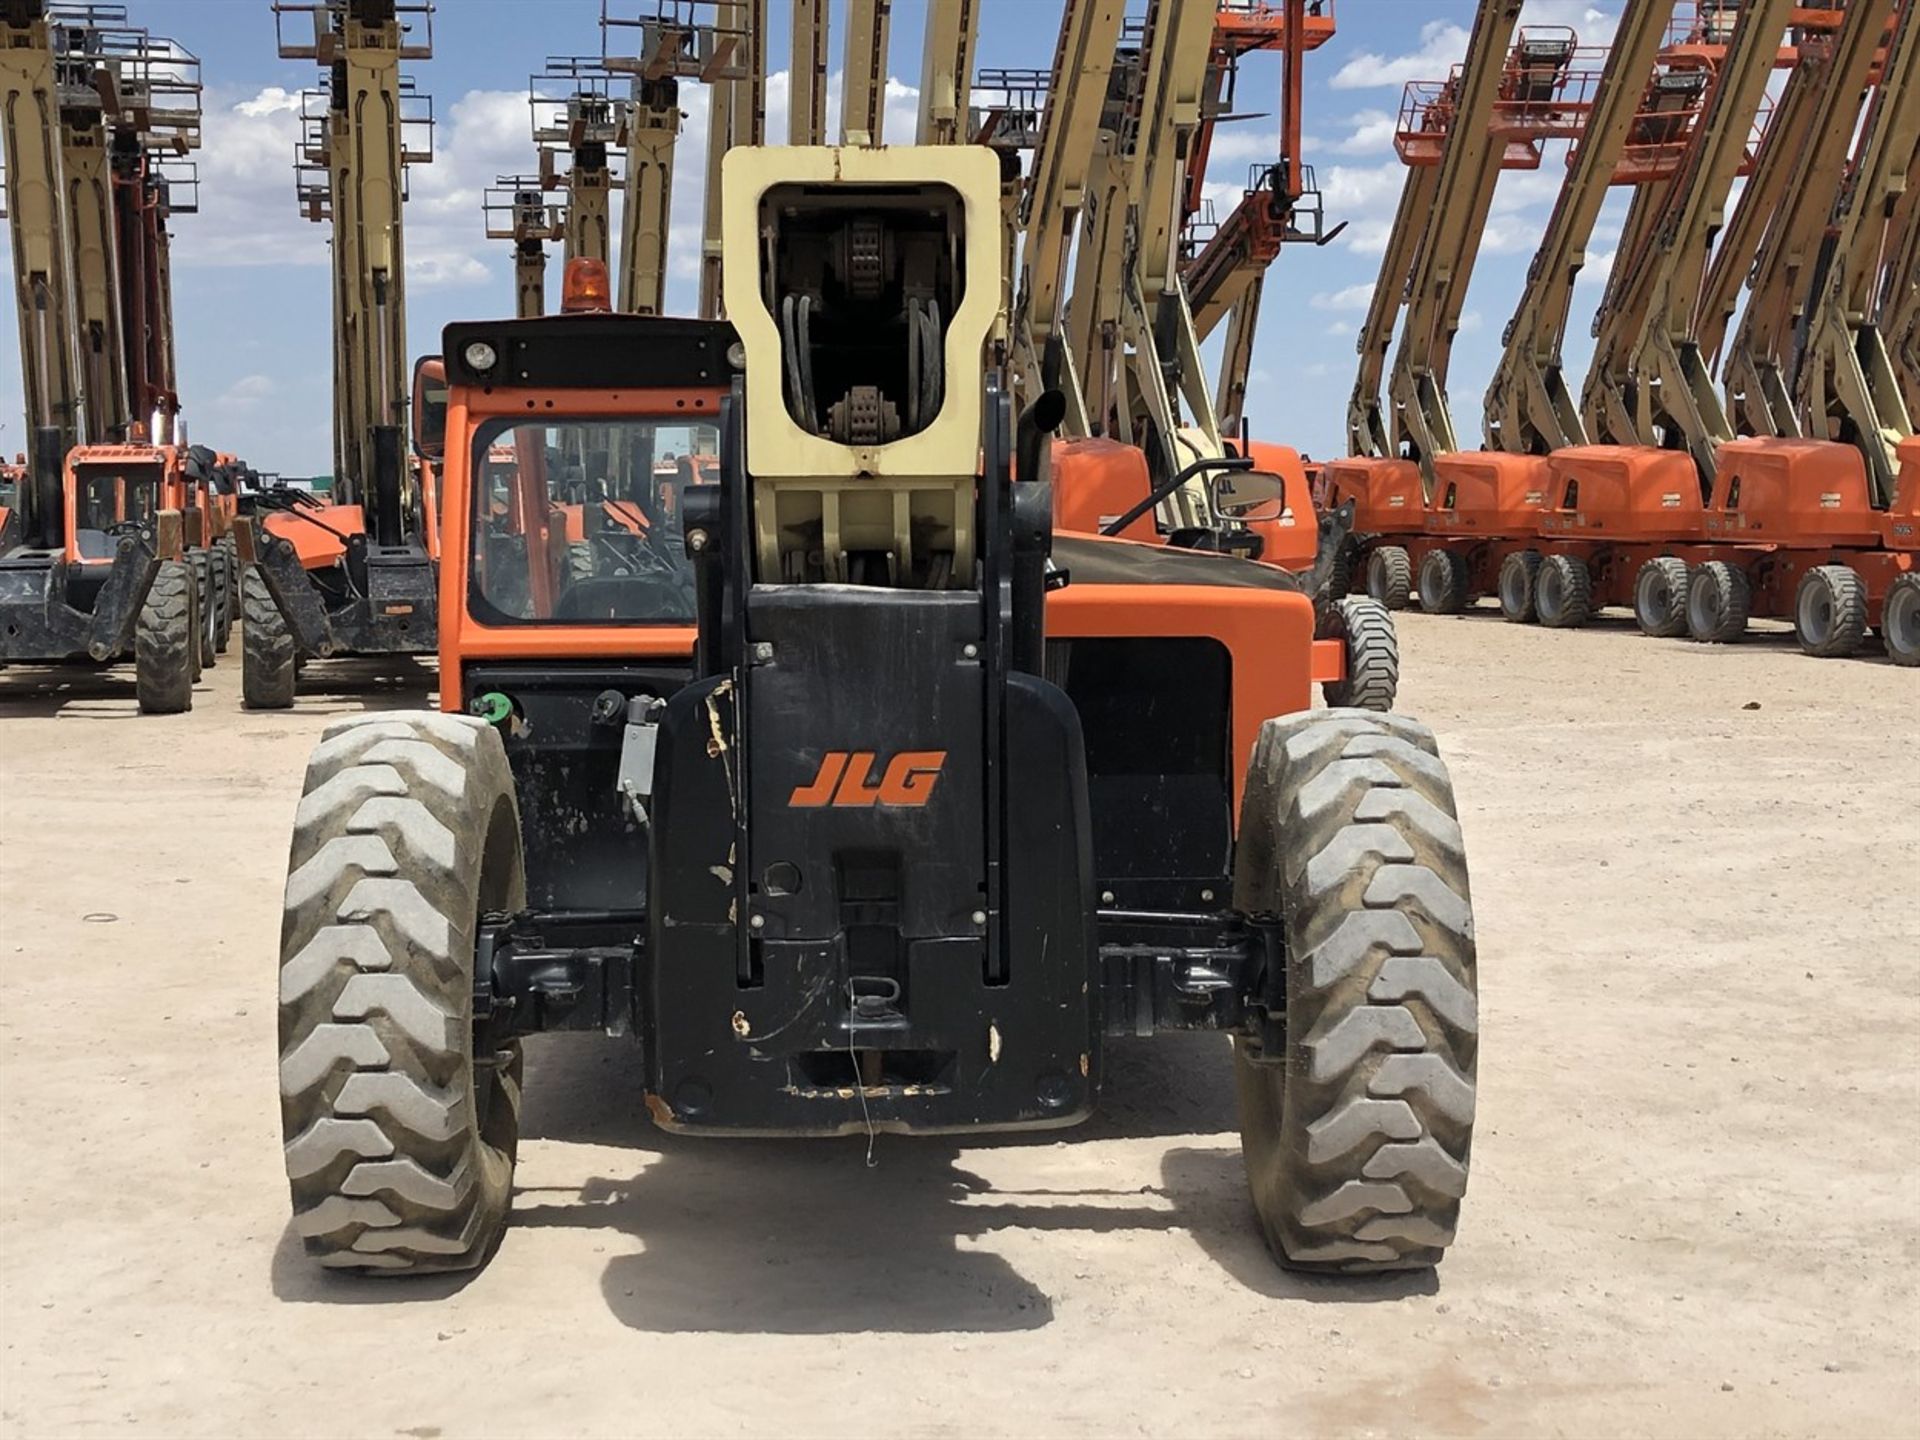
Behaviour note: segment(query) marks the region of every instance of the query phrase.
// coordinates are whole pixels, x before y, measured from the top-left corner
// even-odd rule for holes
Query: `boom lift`
[[[1795,176],[1811,192],[1813,176],[1842,177],[1826,273],[1806,281],[1826,220],[1783,210],[1756,273],[1754,296],[1734,346],[1730,388],[1747,387],[1743,413],[1793,426],[1789,434],[1762,434],[1725,443],[1705,520],[1709,537],[1745,543],[1698,565],[1689,584],[1689,630],[1697,640],[1737,640],[1751,616],[1791,618],[1802,650],[1817,656],[1845,656],[1857,650],[1875,616],[1889,657],[1904,666],[1920,664],[1920,451],[1872,317],[1873,259],[1920,129],[1919,26],[1910,5],[1901,10],[1851,172],[1836,160],[1854,131],[1852,110],[1838,108]],[[1888,6],[1864,4],[1849,13],[1837,43],[1838,84],[1864,74]],[[1800,350],[1798,385],[1779,356]],[[1801,315],[1791,314],[1792,291],[1806,298]],[[1847,290],[1863,305],[1849,313]]]
[[[285,708],[293,703],[299,661],[314,656],[430,653],[435,645],[437,520],[430,468],[409,466],[403,445],[408,398],[402,210],[407,166],[430,160],[431,112],[400,74],[403,62],[430,56],[432,4],[425,0],[274,0],[280,56],[315,60],[327,81],[303,112],[304,132],[296,153],[296,194],[308,219],[331,224],[334,313],[334,426],[336,465],[330,504],[286,492],[261,492],[255,507],[271,508],[242,539],[254,550],[244,589],[243,701],[251,708]],[[306,36],[286,32],[288,18],[311,29]]]
[[[1426,514],[1426,536],[1414,546],[1420,604],[1429,613],[1457,613],[1476,595],[1497,591],[1509,613],[1525,613],[1540,558],[1533,532],[1550,486],[1548,453],[1587,441],[1578,408],[1565,382],[1561,356],[1575,282],[1586,261],[1585,248],[1610,186],[1625,179],[1636,186],[1636,200],[1665,191],[1701,108],[1708,76],[1702,68],[1676,69],[1656,57],[1673,12],[1673,0],[1630,0],[1621,16],[1554,208],[1503,337],[1503,352],[1483,402],[1484,450],[1435,456],[1437,494]]]
[[[1582,626],[1601,605],[1632,604],[1642,630],[1657,637],[1679,634],[1688,626],[1689,569],[1680,547],[1701,544],[1716,452],[1731,435],[1698,342],[1696,305],[1731,183],[1748,157],[1748,137],[1793,10],[1785,0],[1747,0],[1726,40],[1706,106],[1664,209],[1635,254],[1622,253],[1595,322],[1596,350],[1582,395],[1581,415],[1587,435],[1600,443],[1557,447],[1549,457],[1547,498],[1538,518],[1539,544],[1520,553],[1502,580],[1502,606],[1508,617],[1563,628]],[[1695,560],[1719,560],[1718,550],[1696,552]]]
[[[128,358],[119,323],[121,241],[153,241],[143,225],[160,211],[118,216],[103,112],[110,99],[116,108],[116,140],[138,145],[146,107],[118,114],[122,99],[139,100],[150,78],[122,32],[110,48],[102,35],[80,33],[92,22],[119,26],[123,11],[53,17],[42,3],[21,3],[0,11],[0,113],[6,148],[6,213],[11,234],[31,454],[0,524],[0,658],[10,663],[134,660],[137,702],[144,713],[186,710],[202,658],[201,589],[185,556],[181,485],[167,467],[178,455],[146,444],[80,448],[108,423],[86,392],[91,379],[125,408]],[[63,101],[76,99],[74,122],[62,127]],[[76,230],[75,210],[81,210],[85,239]],[[69,180],[69,154],[82,174]],[[67,204],[75,184],[86,193]]]
[[[1197,1028],[1231,1033],[1249,1186],[1260,1225],[1281,1263],[1322,1273],[1430,1267],[1453,1237],[1467,1174],[1475,1093],[1474,929],[1452,788],[1426,726],[1358,711],[1309,712],[1315,607],[1295,576],[1238,558],[1052,531],[1046,472],[1053,398],[1013,413],[1000,360],[1001,168],[982,147],[939,147],[732,149],[723,166],[724,303],[731,323],[594,313],[452,325],[440,714],[385,714],[335,724],[312,754],[292,842],[279,974],[281,1106],[295,1229],[319,1264],[394,1275],[484,1264],[509,1218],[525,1033],[565,1029],[635,1035],[649,1112],[665,1130],[729,1135],[922,1133],[1067,1127],[1095,1107],[1108,1037]],[[683,539],[649,531],[647,568],[574,577],[537,537],[553,481],[522,465],[513,485],[536,530],[514,560],[489,551],[484,456],[501,436],[564,452],[569,430],[613,424],[647,445],[693,427],[720,432],[720,483],[685,489]]]
[[[1508,165],[1536,167],[1545,137],[1578,132],[1585,114],[1563,106],[1577,46],[1570,30],[1522,31],[1514,42],[1520,0],[1487,0],[1478,8],[1466,55],[1454,75],[1441,87],[1409,87],[1396,144],[1410,168],[1359,339],[1360,363],[1347,414],[1351,456],[1326,463],[1321,473],[1321,504],[1355,504],[1356,557],[1364,566],[1364,590],[1389,609],[1404,608],[1413,588],[1412,556],[1406,545],[1423,531],[1436,454],[1456,449],[1445,390],[1447,367],[1481,233],[1500,171]],[[1404,335],[1393,365],[1391,411],[1381,409],[1382,370],[1403,301],[1407,310]]]

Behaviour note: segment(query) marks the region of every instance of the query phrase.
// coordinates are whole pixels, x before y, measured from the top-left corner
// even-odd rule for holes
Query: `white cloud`
[[[256,373],[243,376],[234,382],[213,402],[214,406],[235,409],[251,409],[280,391],[277,384],[269,375]]]
[[[1618,12],[1585,0],[1526,0],[1519,22],[1521,26],[1565,26],[1574,29],[1582,46],[1599,46],[1609,44],[1619,21]]]
[[[1375,286],[1375,282],[1362,282],[1353,284],[1332,292],[1318,293],[1312,296],[1309,302],[1312,308],[1329,311],[1364,311],[1370,304]]]
[[[1351,131],[1347,136],[1327,147],[1334,153],[1346,155],[1361,155],[1377,153],[1391,148],[1398,128],[1396,117],[1382,110],[1367,109],[1356,112],[1346,118]]]
[[[250,118],[257,118],[283,113],[298,114],[300,107],[299,94],[277,86],[264,88],[253,99],[240,102],[232,107],[234,113]]]
[[[1412,52],[1390,57],[1371,52],[1363,52],[1347,61],[1329,80],[1330,87],[1336,90],[1399,86],[1414,80],[1444,79],[1449,67],[1464,56],[1469,38],[1467,30],[1451,22],[1431,21],[1421,27],[1419,48]]]

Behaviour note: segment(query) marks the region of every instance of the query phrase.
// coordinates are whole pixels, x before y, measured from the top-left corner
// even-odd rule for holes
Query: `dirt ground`
[[[1224,1041],[1194,1036],[1119,1050],[1100,1119],[1061,1138],[958,1144],[880,1136],[871,1170],[862,1143],[671,1140],[650,1127],[624,1042],[554,1037],[532,1041],[514,1223],[491,1266],[465,1282],[353,1282],[309,1268],[288,1229],[275,1100],[274,971],[286,842],[306,749],[330,716],[426,700],[431,669],[385,677],[343,666],[291,715],[239,711],[237,646],[179,719],[137,719],[129,679],[87,675],[43,696],[28,673],[0,677],[0,1435],[1102,1434],[1913,1435],[1920,1403],[1920,809],[1920,678],[1875,659],[1814,662],[1781,635],[1728,650],[1643,639],[1622,621],[1571,634],[1511,627],[1488,614],[1403,618],[1404,709],[1435,724],[1459,786],[1479,919],[1483,1026],[1478,1137],[1459,1243],[1436,1275],[1342,1284],[1290,1278],[1268,1263],[1244,1198]]]

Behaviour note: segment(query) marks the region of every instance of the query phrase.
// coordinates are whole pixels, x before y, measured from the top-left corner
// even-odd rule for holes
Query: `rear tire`
[[[1503,616],[1512,623],[1531,623],[1537,619],[1535,584],[1542,557],[1538,551],[1525,550],[1508,554],[1502,563],[1498,579],[1498,596]]]
[[[1374,548],[1368,556],[1365,569],[1366,593],[1390,612],[1407,608],[1412,591],[1412,568],[1409,553],[1402,546],[1382,545]]]
[[[1811,568],[1802,577],[1797,589],[1794,617],[1796,638],[1805,654],[1821,658],[1838,658],[1853,655],[1864,641],[1867,627],[1867,590],[1859,574],[1847,565],[1831,564]]]
[[[199,664],[204,668],[216,665],[219,646],[217,581],[214,556],[211,550],[203,548],[192,551],[190,555],[196,581],[198,653]]]
[[[1689,585],[1687,613],[1689,635],[1698,642],[1723,644],[1736,642],[1744,636],[1749,618],[1751,599],[1750,585],[1744,572],[1726,562],[1708,561],[1697,567]]]
[[[1634,597],[1635,617],[1644,634],[1657,638],[1674,638],[1687,634],[1687,605],[1689,574],[1685,561],[1675,557],[1657,557],[1646,562],[1636,578]]]
[[[497,732],[472,717],[420,713],[363,717],[330,726],[310,758],[291,849],[281,944],[279,1023],[281,1107],[294,1227],[321,1265],[387,1274],[461,1270],[483,1263],[506,1223],[518,1133],[521,1063],[517,1041],[475,1058],[474,970],[477,916],[524,907],[525,887],[512,777]]]
[[[248,566],[242,580],[243,627],[242,632],[242,702],[245,709],[287,709],[294,703],[297,671],[296,646],[293,635],[257,568]]]
[[[229,649],[236,608],[236,571],[233,550],[224,539],[212,550],[216,604],[216,650],[223,655]]]
[[[1908,573],[1897,576],[1889,587],[1882,609],[1880,631],[1887,654],[1894,664],[1906,667],[1920,666],[1920,574]]]
[[[1323,698],[1329,707],[1349,707],[1372,712],[1390,712],[1396,696],[1399,670],[1397,635],[1392,617],[1380,603],[1370,597],[1354,595],[1337,600],[1332,609],[1333,633],[1345,641],[1347,675],[1344,681],[1323,683]]]
[[[184,561],[161,562],[138,618],[135,636],[135,673],[138,710],[146,714],[175,714],[189,711],[192,705],[194,629],[193,574]]]
[[[1346,712],[1289,716],[1265,723],[1249,770],[1235,868],[1235,908],[1248,915],[1278,915],[1286,938],[1284,1054],[1264,1054],[1258,1036],[1236,1036],[1234,1054],[1243,1152],[1253,1202],[1270,1249],[1282,1265],[1314,1271],[1359,1272],[1432,1267],[1453,1238],[1467,1178],[1474,1110],[1477,1042],[1476,957],[1467,870],[1450,780],[1427,727],[1406,719]]]
[[[1593,612],[1591,574],[1584,560],[1576,556],[1557,554],[1545,557],[1535,578],[1534,595],[1537,618],[1541,624],[1550,628],[1578,628],[1588,623]]]
[[[1422,610],[1430,614],[1448,615],[1461,613],[1468,604],[1469,567],[1465,557],[1455,551],[1436,548],[1428,552],[1422,561],[1419,572],[1418,598]]]

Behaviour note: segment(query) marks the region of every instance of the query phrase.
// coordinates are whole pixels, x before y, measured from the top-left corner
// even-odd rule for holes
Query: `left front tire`
[[[1404,718],[1346,711],[1289,716],[1265,723],[1248,776],[1235,867],[1235,908],[1246,916],[1278,916],[1286,942],[1285,1009],[1278,1019],[1284,1050],[1265,1054],[1258,1037],[1235,1037],[1235,1067],[1244,1160],[1255,1209],[1273,1256],[1291,1268],[1339,1273],[1420,1268],[1436,1265],[1453,1239],[1467,1179],[1474,1111],[1477,1046],[1476,952],[1466,862],[1450,780],[1428,727]]]
[[[312,754],[295,822],[285,897],[279,977],[280,1095],[294,1228],[320,1265],[386,1274],[460,1270],[483,1264],[506,1223],[518,1133],[521,1063],[518,1042],[491,1043],[475,1015],[475,941],[479,916],[524,908],[525,886],[512,777],[497,732],[470,716],[388,713],[332,725]]]

